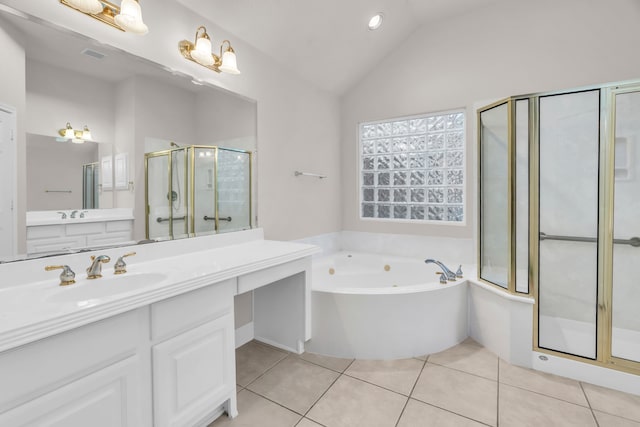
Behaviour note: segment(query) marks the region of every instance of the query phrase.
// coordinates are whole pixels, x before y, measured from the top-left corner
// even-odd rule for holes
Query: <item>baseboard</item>
[[[235,330],[235,347],[237,348],[249,342],[254,339],[254,326],[253,321],[240,327]]]
[[[300,354],[304,353],[304,345],[300,343],[297,344],[300,348],[296,349],[288,346],[283,345],[272,340],[257,336],[254,337],[255,340],[283,350],[296,354]]]

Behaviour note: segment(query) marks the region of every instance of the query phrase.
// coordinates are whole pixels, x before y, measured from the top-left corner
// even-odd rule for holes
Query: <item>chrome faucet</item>
[[[79,218],[84,218],[85,216],[86,213],[87,215],[88,211],[86,210],[82,210],[84,211],[80,212]]]
[[[98,256],[91,256],[92,264],[86,270],[88,279],[93,279],[102,277],[101,273],[102,265],[103,263],[107,263],[110,261],[110,257],[105,255]]]
[[[426,259],[425,262],[427,264],[433,263],[439,266],[443,271],[444,275],[448,281],[455,281],[457,276],[454,272],[445,266],[442,262],[432,259]],[[462,273],[460,267],[459,269],[460,273]]]
[[[78,210],[73,210],[70,215],[70,218],[76,218],[76,214],[78,213]]]
[[[67,216],[66,212],[58,211],[57,213],[61,214],[61,219],[63,219],[63,220],[67,218]]]

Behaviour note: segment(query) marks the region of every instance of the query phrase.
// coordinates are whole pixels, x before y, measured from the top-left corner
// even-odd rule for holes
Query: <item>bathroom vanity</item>
[[[27,253],[31,255],[65,251],[65,250],[119,244],[133,243],[133,230],[134,218],[132,209],[121,208],[114,209],[71,210],[61,211],[28,211],[26,218],[26,239]]]
[[[0,290],[0,425],[38,425],[46,420],[48,426],[205,426],[224,412],[236,416],[234,312],[234,295],[253,290],[255,337],[288,350],[302,352],[310,334],[311,255],[319,251],[315,246],[264,240],[260,228],[249,231],[100,251],[111,257],[112,262],[104,266],[101,279],[87,280],[83,270],[90,259],[86,253],[0,265],[0,273],[4,278]],[[44,271],[44,265],[69,264],[77,273],[77,283],[59,287],[57,273]],[[117,257],[133,249],[137,252],[136,258],[128,258],[127,274],[113,275],[113,263]]]

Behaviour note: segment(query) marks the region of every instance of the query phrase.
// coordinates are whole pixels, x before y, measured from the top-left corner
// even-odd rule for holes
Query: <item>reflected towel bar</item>
[[[221,217],[220,216],[219,221],[226,221],[230,222],[232,221],[232,217],[230,216],[226,217]],[[203,219],[206,221],[214,221],[215,219],[215,217],[210,217],[205,215]]]
[[[155,220],[159,223],[170,221],[170,218],[163,218],[159,217]],[[177,217],[173,218],[173,221],[183,221],[185,220],[185,216],[181,216],[183,217]]]
[[[72,193],[72,190],[45,190],[45,193]]]
[[[318,174],[314,173],[310,173],[306,172],[295,171],[294,174],[294,176],[303,176],[316,177],[320,179],[324,179],[328,177],[325,175]]]
[[[597,238],[584,237],[570,236],[548,235],[540,231],[540,240],[550,240],[565,241],[597,243]],[[615,244],[626,244],[635,247],[640,247],[640,237],[633,237],[629,239],[614,239],[613,242]]]

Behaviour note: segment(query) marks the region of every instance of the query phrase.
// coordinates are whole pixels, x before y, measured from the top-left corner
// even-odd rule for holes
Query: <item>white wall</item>
[[[26,92],[25,73],[26,63],[25,52],[20,43],[20,33],[3,21],[0,30],[0,51],[3,59],[0,74],[0,103],[15,108],[17,126],[15,138],[16,150],[16,165],[25,165],[26,159]],[[17,253],[26,253],[26,167],[17,167],[16,172],[17,177],[16,192],[17,223],[15,224],[17,232]]]
[[[394,224],[359,220],[358,193],[357,126],[359,122],[463,107],[467,108],[468,151],[467,178],[476,176],[471,151],[475,137],[475,111],[471,108],[475,101],[498,98],[525,93],[546,91],[639,77],[640,57],[629,53],[637,50],[637,23],[640,18],[640,4],[635,0],[590,1],[570,0],[562,1],[542,0],[537,2],[501,1],[467,15],[420,28],[388,55],[364,78],[344,96],[341,103],[342,117],[342,163],[343,179],[342,206],[343,228],[348,230],[441,235],[464,237],[472,235],[472,227],[457,228],[441,226]],[[467,219],[475,213],[468,208],[476,201],[471,185],[467,185]]]
[[[171,0],[161,0],[142,3],[144,19],[150,29],[150,33],[142,37],[117,31],[55,2],[26,2],[18,0],[2,0],[3,3],[42,19],[73,30],[178,71],[256,100],[258,105],[258,139],[257,172],[259,225],[264,228],[266,237],[272,239],[292,239],[339,230],[341,223],[339,205],[340,200],[339,133],[339,106],[337,98],[291,75],[267,56],[210,22]],[[239,76],[217,74],[182,58],[177,49],[178,40],[191,38],[198,25],[205,25],[215,44],[227,38],[231,40],[238,57],[238,64],[243,74]],[[330,178],[321,182],[295,178],[292,173],[297,169],[325,172]]]
[[[114,87],[112,83],[81,73],[43,63],[29,58],[26,65],[27,105],[27,133],[56,137],[59,136],[57,132],[69,122],[75,130],[82,129],[86,124],[90,128],[93,139],[100,142],[111,143],[114,139],[114,110],[115,106]]]
[[[97,161],[98,157],[98,145],[93,143],[75,144],[68,142],[57,142],[51,137],[32,134],[28,133],[27,138],[27,203],[27,211],[58,210],[80,210],[83,205],[83,165]],[[47,190],[62,191],[70,191],[69,193],[59,192],[47,192]]]

